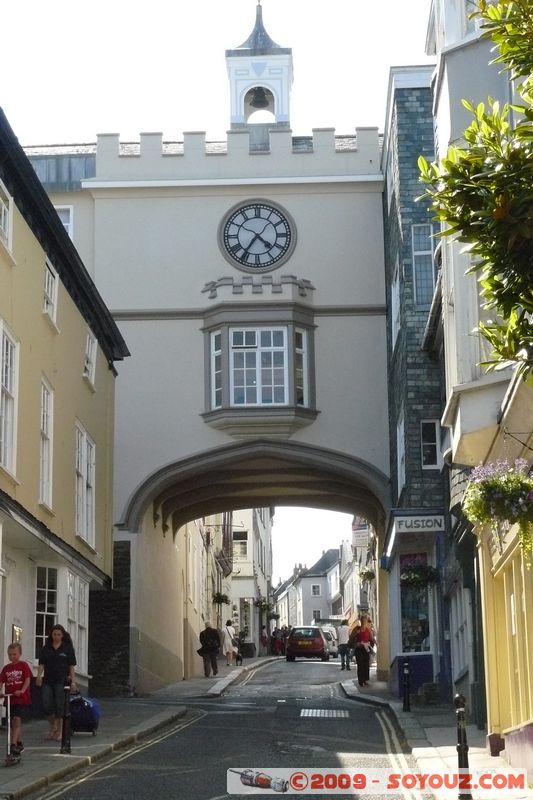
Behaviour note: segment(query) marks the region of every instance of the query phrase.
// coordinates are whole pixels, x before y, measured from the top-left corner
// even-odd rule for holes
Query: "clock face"
[[[279,265],[289,257],[295,244],[294,229],[284,213],[277,207],[261,201],[254,201],[234,208],[222,222],[221,236],[224,253],[230,262],[252,272],[264,270]]]

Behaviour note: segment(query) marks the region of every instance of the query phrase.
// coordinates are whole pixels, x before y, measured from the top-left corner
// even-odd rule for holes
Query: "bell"
[[[259,109],[263,109],[268,107],[269,103],[265,91],[263,87],[255,87],[253,90],[253,94],[250,103],[251,107]]]

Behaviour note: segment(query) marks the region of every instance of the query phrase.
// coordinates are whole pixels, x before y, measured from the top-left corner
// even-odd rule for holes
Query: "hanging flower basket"
[[[470,476],[470,482],[466,491],[462,506],[465,516],[475,525],[488,525],[500,544],[500,526],[518,524],[518,534],[520,546],[523,552],[526,565],[530,568],[532,551],[533,497],[533,475],[529,474],[528,462],[523,459],[517,459],[512,465],[506,460],[500,460],[475,467]]]
[[[262,611],[267,612],[271,611],[272,607],[270,603],[269,604],[267,600],[261,598],[254,600],[254,606]]]
[[[218,592],[213,595],[213,596],[212,600],[214,604],[225,604],[229,605],[231,601],[230,600],[228,596],[228,595]]]
[[[439,579],[439,575],[438,571],[435,567],[427,565],[412,565],[404,568],[400,575],[400,580],[402,585],[407,586],[421,587],[436,583]]]
[[[367,568],[362,568],[359,573],[360,583],[367,583],[373,581],[375,578],[375,573],[373,569]]]
[[[280,618],[280,614],[274,613],[268,613],[267,616],[267,620],[279,620]]]

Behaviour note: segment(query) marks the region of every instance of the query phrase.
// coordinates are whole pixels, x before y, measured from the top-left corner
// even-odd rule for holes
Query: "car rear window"
[[[309,628],[298,628],[294,629],[291,633],[291,638],[297,638],[301,639],[306,638],[314,638],[320,635],[318,628],[307,627]]]

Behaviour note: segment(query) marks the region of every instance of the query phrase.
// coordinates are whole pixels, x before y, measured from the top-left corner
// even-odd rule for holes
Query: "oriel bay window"
[[[206,327],[206,352],[209,362],[205,419],[209,424],[229,431],[238,424],[240,435],[246,426],[255,425],[255,434],[261,425],[266,430],[285,426],[287,430],[309,424],[315,419],[312,357],[314,325],[302,324],[300,319],[288,319],[272,324],[239,324],[233,319],[224,320],[220,325]]]

